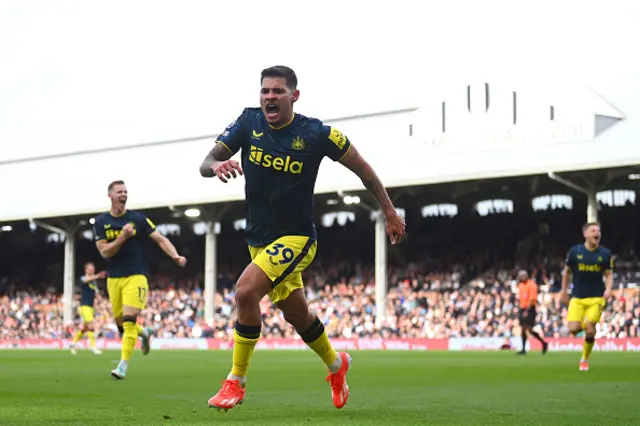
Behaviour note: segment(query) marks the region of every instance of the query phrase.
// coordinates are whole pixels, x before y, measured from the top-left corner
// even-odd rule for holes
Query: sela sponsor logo
[[[578,270],[582,272],[601,272],[602,269],[600,265],[596,264],[592,264],[578,263]]]
[[[301,161],[294,161],[290,155],[282,157],[264,153],[264,149],[252,145],[250,148],[249,161],[255,164],[266,168],[270,168],[277,171],[281,171],[286,173],[301,174],[304,163]]]
[[[105,236],[107,240],[108,241],[112,241],[116,239],[121,235],[122,231],[121,229],[109,229],[105,231]],[[137,231],[135,227],[135,224],[131,222],[131,223],[133,227],[133,236],[137,236]]]

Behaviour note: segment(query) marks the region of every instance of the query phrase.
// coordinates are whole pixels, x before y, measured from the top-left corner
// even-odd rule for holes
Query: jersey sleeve
[[[608,255],[605,259],[604,266],[603,264],[605,272],[606,271],[615,269],[614,268],[614,257],[613,255],[609,250]]]
[[[574,268],[576,261],[574,253],[574,248],[572,247],[568,252],[566,256],[565,262],[566,266],[567,266],[572,269]]]
[[[216,143],[219,143],[225,146],[232,154],[236,154],[241,148],[244,148],[247,139],[245,130],[247,126],[248,116],[248,111],[246,108],[239,117],[226,127],[224,131],[220,134],[216,140]]]
[[[139,213],[138,223],[137,225],[142,232],[144,233],[144,235],[148,236],[156,230],[156,227],[154,223],[147,217],[143,214]]]
[[[105,240],[106,241],[107,239],[105,234],[104,221],[101,217],[97,217],[95,221],[93,228],[94,232],[94,238],[95,242],[97,242],[101,240]]]
[[[344,157],[351,147],[351,142],[341,131],[334,127],[322,125],[320,136],[320,141],[323,153],[323,155],[329,157],[334,161],[338,161]]]

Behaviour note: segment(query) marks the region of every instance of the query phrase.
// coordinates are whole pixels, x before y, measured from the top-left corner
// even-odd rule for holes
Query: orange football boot
[[[210,408],[216,408],[219,410],[223,410],[227,411],[243,403],[246,394],[246,390],[243,385],[242,386],[238,380],[231,380],[227,379],[222,382],[222,388],[218,393],[209,399],[208,403]]]
[[[341,351],[338,355],[342,360],[341,368],[335,373],[329,373],[326,381],[331,384],[333,402],[335,407],[339,409],[345,406],[350,394],[348,385],[346,379],[347,373],[351,366],[352,359],[350,355]]]

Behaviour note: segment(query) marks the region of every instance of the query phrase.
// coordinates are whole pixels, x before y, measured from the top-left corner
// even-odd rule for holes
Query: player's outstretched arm
[[[180,266],[183,267],[186,265],[186,258],[179,255],[175,247],[169,239],[156,230],[152,232],[149,236],[153,241],[157,243],[160,248]]]
[[[86,275],[82,277],[82,282],[85,283],[89,282],[106,277],[106,272],[102,272],[91,275]]]
[[[200,173],[202,177],[208,177],[206,178],[217,176],[222,181],[226,183],[231,177],[236,178],[238,172],[241,176],[243,173],[237,161],[230,160],[233,155],[233,153],[222,143],[217,142],[213,148],[205,158],[200,166]]]
[[[405,221],[396,211],[394,206],[388,195],[386,189],[373,169],[352,144],[349,150],[339,162],[359,177],[368,191],[373,195],[381,209],[387,221],[387,231],[391,239],[392,244],[398,242],[405,232]]]

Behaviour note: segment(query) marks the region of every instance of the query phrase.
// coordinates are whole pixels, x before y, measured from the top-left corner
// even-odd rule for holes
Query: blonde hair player
[[[606,306],[607,300],[611,298],[612,293],[614,261],[610,250],[600,245],[602,233],[599,223],[591,222],[584,225],[582,229],[585,242],[571,248],[567,254],[563,276],[561,293],[564,303],[568,305],[567,321],[570,333],[574,336],[584,330],[585,337],[582,355],[579,365],[579,371],[589,371],[589,359],[595,342],[596,326]],[[571,298],[569,298],[568,289],[571,278],[573,284]]]
[[[94,229],[96,244],[101,255],[107,262],[107,287],[114,317],[122,338],[121,360],[116,368],[111,371],[111,377],[120,380],[125,378],[130,358],[138,337],[142,338],[142,352],[146,355],[150,350],[151,328],[144,328],[137,323],[137,317],[146,307],[149,290],[147,275],[149,271],[143,239],[151,238],[180,268],[186,265],[186,258],[179,255],[171,241],[158,232],[152,221],[140,212],[126,209],[128,194],[124,181],[119,180],[108,184],[108,195],[111,201],[111,207],[109,211],[97,217],[94,224]]]

